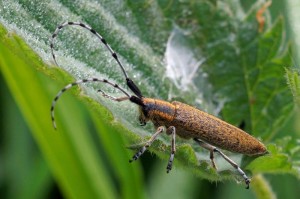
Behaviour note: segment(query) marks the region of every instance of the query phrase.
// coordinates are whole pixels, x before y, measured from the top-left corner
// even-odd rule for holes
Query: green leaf
[[[280,152],[280,143],[275,143],[274,137],[280,135],[283,125],[290,117],[293,107],[293,101],[284,76],[285,70],[292,62],[288,53],[290,48],[284,41],[285,30],[283,17],[279,18],[272,24],[266,24],[266,28],[271,27],[262,33],[258,33],[258,25],[254,15],[262,5],[260,1],[247,12],[243,10],[238,1],[219,1],[212,3],[208,1],[125,1],[118,2],[112,1],[64,1],[4,1],[0,3],[0,22],[10,33],[1,28],[2,48],[6,49],[2,55],[1,69],[13,94],[28,122],[39,145],[66,195],[73,197],[118,197],[112,180],[114,175],[120,180],[121,194],[124,198],[142,196],[141,173],[137,166],[128,165],[129,154],[134,153],[126,151],[124,145],[145,141],[155,130],[151,124],[146,127],[138,127],[136,106],[128,102],[117,103],[99,96],[98,88],[117,97],[116,91],[103,85],[93,84],[81,85],[82,93],[73,92],[88,107],[88,111],[76,104],[67,93],[56,106],[56,112],[59,134],[54,134],[49,121],[44,120],[49,117],[48,108],[56,92],[66,84],[78,79],[90,77],[108,78],[127,90],[121,71],[109,53],[93,35],[79,27],[67,27],[61,31],[55,41],[55,52],[60,69],[54,66],[48,41],[58,25],[66,21],[82,21],[88,24],[101,34],[118,54],[128,73],[138,85],[145,96],[170,100],[179,100],[203,109],[237,126],[245,122],[245,130],[265,142],[272,154],[250,161],[240,155],[230,154],[233,159],[254,173],[266,172],[299,174],[294,165],[300,158],[291,156],[285,148]],[[237,175],[232,175],[232,168],[217,157],[218,173],[211,167],[207,151],[202,150],[192,142],[178,138],[175,164],[188,168],[201,177],[210,180],[234,179]],[[165,159],[169,156],[169,136],[163,135],[150,147],[150,151]],[[90,116],[97,131],[97,144],[91,135],[87,134],[91,128],[87,123],[86,116]],[[104,148],[107,159],[98,156],[97,149],[98,145]],[[111,175],[105,173],[104,169],[108,164],[113,170]],[[13,31],[21,37],[9,40]],[[25,85],[27,81],[34,82],[35,86]],[[48,76],[34,73],[36,69]],[[292,150],[297,149],[296,144],[292,144]],[[176,60],[174,66],[169,62]],[[71,165],[78,165],[77,170]],[[24,42],[30,46],[24,47]],[[165,58],[168,64],[162,62]],[[175,71],[180,71],[177,77]],[[73,180],[74,176],[78,181]]]
[[[34,199],[45,198],[52,183],[51,174],[49,168],[44,160],[40,155],[40,153],[31,136],[27,126],[11,96],[7,95],[8,91],[3,81],[2,76],[0,76],[1,80],[1,109],[3,125],[1,129],[2,134],[1,139],[2,143],[1,148],[1,169],[3,174],[1,175],[2,187],[6,187],[5,193],[1,192],[2,198],[15,198]]]
[[[300,105],[300,85],[299,72],[295,69],[286,69],[286,78],[289,86],[293,95],[295,101],[298,106]]]
[[[88,196],[92,197],[98,195],[92,187],[81,187],[80,180],[87,181],[87,175],[83,175],[85,170],[84,165],[87,164],[80,161],[79,157],[74,157],[72,153],[72,139],[61,134],[59,137],[55,135],[48,122],[46,119],[48,114],[47,105],[49,102],[49,94],[43,91],[42,82],[38,78],[32,68],[26,64],[25,60],[18,58],[7,49],[6,45],[10,45],[18,49],[19,56],[22,56],[22,51],[27,53],[29,49],[23,46],[22,41],[13,37],[5,43],[1,42],[1,70],[8,82],[10,82],[10,88],[14,94],[17,101],[21,106],[21,109],[29,123],[47,158],[53,165],[54,173],[55,173],[62,178],[58,179],[68,192],[69,196],[76,195],[79,197]],[[103,193],[103,196],[109,197],[113,197],[113,193],[110,189]],[[100,174],[98,172],[93,175],[99,178],[105,178],[105,174]],[[69,185],[71,180],[71,176],[75,177],[77,181],[73,181],[73,185]],[[90,154],[94,152],[87,148],[86,152]],[[30,61],[29,55],[26,53],[26,59]],[[36,82],[33,84],[29,84],[25,82]],[[65,164],[70,166],[60,166],[60,164]],[[82,143],[87,142],[83,138]],[[71,167],[71,165],[76,165],[76,167]],[[82,193],[81,189],[86,190]],[[102,189],[100,185],[98,189]],[[98,162],[97,160],[90,160]],[[98,181],[96,177],[94,180]],[[74,192],[73,189],[77,187]],[[34,63],[32,60],[30,63]],[[63,139],[67,139],[64,142]],[[69,175],[69,178],[65,177]],[[97,184],[102,185],[99,182]]]
[[[60,126],[62,130],[55,132],[49,120],[49,104],[51,100],[50,90],[53,91],[58,89],[57,85],[54,86],[52,80],[40,73],[37,73],[36,69],[43,71],[53,76],[69,77],[57,70],[49,70],[45,71],[45,66],[33,52],[17,37],[9,34],[1,27],[1,71],[6,79],[15,98],[27,120],[34,136],[42,150],[58,181],[67,196],[73,198],[117,198],[116,190],[112,183],[113,176],[108,175],[105,171],[104,159],[100,160],[91,135],[85,133],[90,130],[82,116],[87,115],[78,105],[74,100],[66,100],[68,103],[61,109],[65,111],[58,114],[65,125]],[[125,189],[120,191],[124,198],[140,197],[142,193],[131,188],[125,188],[129,185],[135,184],[135,189],[141,184],[140,180],[139,169],[131,167],[129,169],[119,172],[120,178]],[[106,120],[102,121],[97,120],[102,130],[107,132],[111,128],[106,128],[113,118],[102,108],[100,112],[102,117],[104,116]],[[118,141],[118,144],[122,145],[123,141],[120,141],[120,134],[113,130],[109,136],[109,138]],[[129,154],[122,149],[121,151],[115,149],[116,154],[129,158]],[[113,169],[121,166],[112,164]],[[130,176],[125,178],[124,173]],[[74,115],[71,119],[70,115]],[[35,66],[35,70],[32,66]]]

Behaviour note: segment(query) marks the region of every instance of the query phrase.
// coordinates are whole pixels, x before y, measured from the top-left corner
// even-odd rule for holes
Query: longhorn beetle
[[[139,106],[139,120],[141,125],[146,125],[147,121],[151,121],[157,129],[155,133],[151,137],[138,151],[129,162],[137,160],[151,145],[158,136],[166,130],[166,134],[171,135],[171,152],[167,166],[167,174],[171,170],[175,152],[176,152],[175,141],[176,134],[185,139],[192,139],[202,147],[206,149],[210,152],[210,158],[213,168],[217,168],[213,157],[215,152],[219,153],[230,165],[232,165],[243,178],[247,189],[249,188],[250,180],[242,169],[232,160],[221,151],[217,147],[233,152],[249,155],[262,155],[267,153],[266,147],[257,139],[238,128],[221,120],[214,116],[186,104],[177,101],[169,102],[158,99],[149,98],[143,96],[140,90],[134,82],[128,76],[124,68],[117,55],[102,36],[89,26],[79,22],[65,22],[57,27],[50,40],[51,52],[56,66],[57,62],[54,53],[54,46],[53,42],[60,30],[67,26],[79,26],[88,30],[100,40],[111,54],[118,64],[124,75],[126,83],[129,88],[133,93],[133,95],[130,94],[116,84],[105,79],[91,78],[79,80],[69,84],[60,90],[52,102],[51,111],[52,124],[56,130],[56,125],[54,117],[54,108],[57,101],[64,92],[76,85],[88,82],[101,82],[109,85],[122,92],[125,96],[117,98],[109,95],[101,90],[98,90],[103,96],[117,102],[128,100]]]

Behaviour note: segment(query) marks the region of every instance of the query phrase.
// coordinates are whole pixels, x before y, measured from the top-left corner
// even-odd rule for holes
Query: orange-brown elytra
[[[185,139],[193,139],[202,147],[209,150],[212,167],[217,168],[214,159],[214,153],[217,152],[230,164],[235,168],[244,179],[246,184],[246,188],[249,188],[250,180],[242,169],[233,161],[218,149],[219,148],[238,153],[249,155],[261,155],[267,153],[266,147],[257,139],[240,129],[196,108],[180,102],[168,102],[158,99],[144,97],[139,89],[133,81],[128,76],[124,68],[117,55],[102,36],[90,27],[80,22],[65,22],[57,27],[55,31],[52,35],[50,45],[53,58],[57,65],[57,62],[54,53],[54,40],[60,30],[69,25],[76,25],[88,30],[98,38],[109,51],[120,67],[124,75],[127,85],[133,93],[133,96],[117,85],[105,79],[91,78],[80,80],[67,85],[58,93],[52,102],[51,111],[51,116],[54,128],[56,128],[54,117],[54,108],[57,101],[64,92],[76,85],[87,82],[101,82],[109,85],[121,91],[126,96],[116,98],[107,94],[101,90],[97,90],[105,97],[118,102],[128,100],[139,106],[140,115],[139,120],[141,125],[145,125],[149,120],[153,123],[157,129],[155,133],[151,137],[132,158],[130,162],[136,160],[142,155],[158,136],[166,130],[166,134],[171,135],[171,152],[167,167],[167,173],[171,170],[174,157],[176,150],[175,141],[176,135]]]

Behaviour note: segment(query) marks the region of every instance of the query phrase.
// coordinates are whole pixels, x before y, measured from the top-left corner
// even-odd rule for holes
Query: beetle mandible
[[[262,155],[267,153],[266,146],[257,139],[240,129],[218,118],[189,105],[177,101],[169,102],[158,99],[148,98],[143,96],[140,90],[134,82],[128,76],[124,68],[117,55],[106,41],[100,34],[90,27],[80,22],[65,22],[57,27],[54,33],[52,34],[50,43],[51,51],[55,64],[58,65],[54,53],[54,40],[60,30],[65,27],[75,25],[88,30],[100,40],[111,54],[120,67],[124,75],[127,85],[133,93],[133,95],[130,94],[116,84],[105,79],[93,78],[83,79],[69,84],[60,90],[52,102],[51,109],[51,117],[55,130],[56,126],[54,118],[54,108],[57,101],[64,92],[76,85],[87,82],[101,82],[109,85],[121,91],[126,96],[116,98],[107,94],[101,90],[97,90],[105,97],[118,102],[128,100],[133,103],[138,105],[140,114],[139,119],[141,125],[145,125],[149,120],[153,123],[157,130],[138,152],[133,156],[130,162],[138,159],[161,133],[166,129],[166,133],[171,136],[171,152],[167,167],[167,173],[171,170],[176,150],[175,141],[176,135],[185,139],[193,139],[202,147],[206,149],[210,152],[210,159],[213,167],[216,168],[214,160],[214,153],[217,152],[230,164],[234,167],[243,178],[247,189],[249,188],[250,180],[242,169],[232,160],[217,148],[224,149],[233,152],[249,155]]]

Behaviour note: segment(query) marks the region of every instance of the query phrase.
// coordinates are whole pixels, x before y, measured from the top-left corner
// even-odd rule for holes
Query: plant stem
[[[272,190],[270,185],[266,179],[265,179],[263,175],[259,174],[258,174],[254,176],[253,175],[252,181],[252,190],[256,196],[257,199],[275,199],[277,198],[275,194]]]

